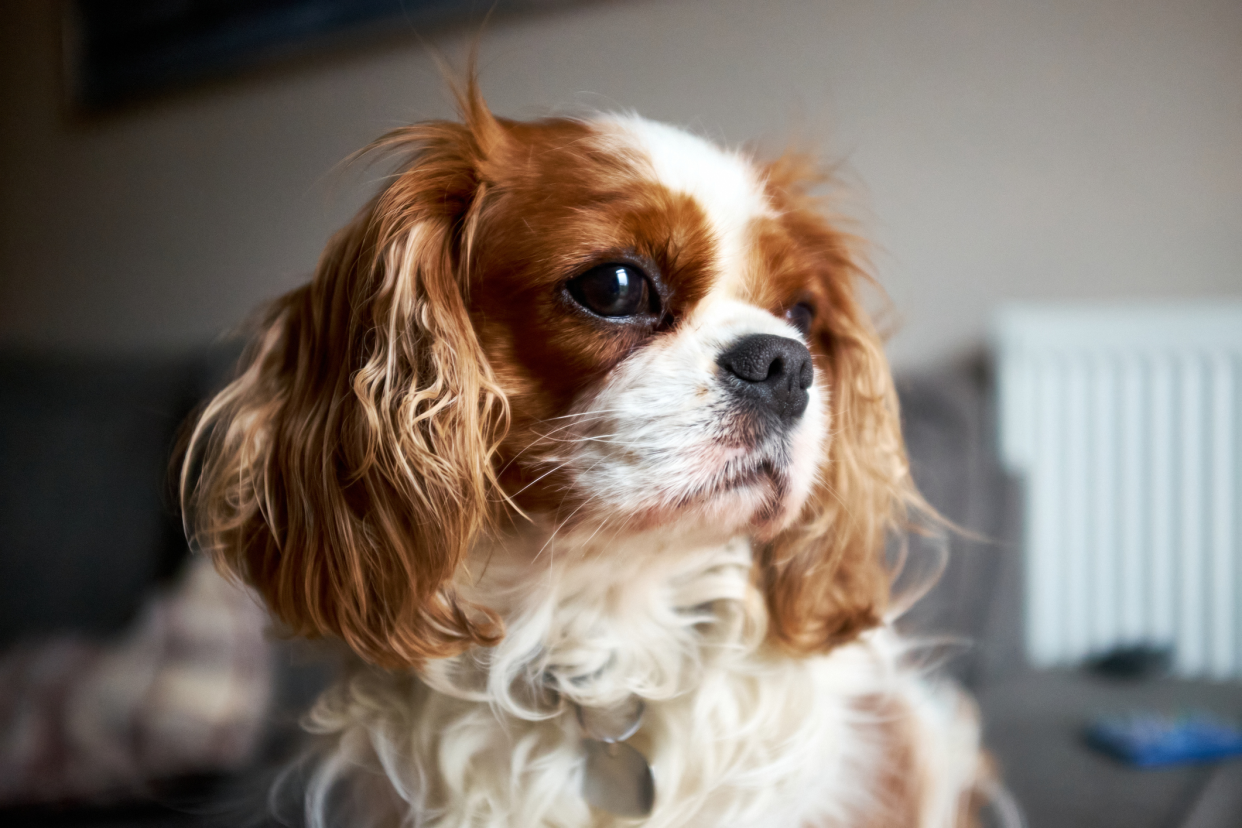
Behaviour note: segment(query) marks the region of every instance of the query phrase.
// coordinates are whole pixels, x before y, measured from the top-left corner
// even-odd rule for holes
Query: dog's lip
[[[736,471],[732,471],[708,486],[702,488],[696,493],[698,498],[709,499],[745,487],[764,483],[775,484],[779,481],[782,475],[770,459],[763,458]]]

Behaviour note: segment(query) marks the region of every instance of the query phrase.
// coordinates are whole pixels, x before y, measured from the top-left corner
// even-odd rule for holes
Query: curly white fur
[[[968,702],[948,686],[936,686],[902,662],[906,646],[890,628],[881,628],[823,657],[784,658],[762,644],[765,628],[763,600],[751,580],[750,545],[740,537],[694,546],[687,537],[646,536],[604,541],[570,537],[546,544],[546,529],[479,555],[485,576],[467,589],[493,607],[503,607],[509,634],[495,649],[432,663],[419,676],[362,668],[321,699],[309,718],[311,728],[334,742],[312,781],[308,820],[314,827],[334,824],[335,795],[369,774],[385,775],[400,799],[387,804],[403,824],[447,828],[534,828],[634,824],[590,809],[580,794],[584,760],[581,731],[566,702],[603,707],[637,693],[648,705],[643,727],[632,742],[650,761],[656,782],[656,804],[646,826],[842,826],[859,824],[880,805],[874,783],[892,745],[886,743],[890,708],[908,713],[914,742],[935,751],[918,759],[923,777],[920,826],[956,825],[965,792],[979,773],[977,723]]]

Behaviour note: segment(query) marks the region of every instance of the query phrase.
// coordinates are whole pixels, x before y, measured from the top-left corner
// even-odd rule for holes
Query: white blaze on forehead
[[[705,140],[682,130],[635,116],[608,116],[597,122],[597,126],[611,138],[616,138],[649,162],[654,180],[673,192],[690,195],[704,212],[716,242],[719,272],[725,291],[742,278],[745,268],[747,228],[754,218],[776,215],[765,197],[762,179],[751,163],[739,154],[724,150]]]

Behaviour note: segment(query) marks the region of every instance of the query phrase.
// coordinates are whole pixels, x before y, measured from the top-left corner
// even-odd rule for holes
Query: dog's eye
[[[788,309],[785,315],[786,320],[797,329],[804,337],[808,335],[814,321],[815,313],[814,309],[809,303],[801,302]]]
[[[578,303],[593,313],[603,317],[619,318],[654,312],[647,276],[642,271],[633,265],[621,263],[609,263],[592,268],[568,283],[569,293]]]

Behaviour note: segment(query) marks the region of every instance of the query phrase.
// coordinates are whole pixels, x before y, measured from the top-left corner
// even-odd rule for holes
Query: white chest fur
[[[891,629],[879,629],[825,656],[789,659],[764,645],[765,609],[751,578],[750,546],[743,538],[695,547],[682,538],[648,539],[567,556],[546,542],[537,548],[519,543],[481,553],[471,570],[483,576],[461,589],[504,615],[508,635],[496,648],[429,664],[419,677],[362,668],[326,694],[310,716],[310,728],[333,738],[310,786],[309,816],[331,825],[336,792],[363,777],[385,778],[393,793],[366,806],[378,821],[459,828],[635,824],[589,808],[582,796],[583,734],[569,703],[604,708],[637,694],[648,706],[641,730],[629,741],[650,760],[657,793],[648,826],[842,826],[866,823],[885,793],[875,784],[891,749],[891,710],[900,710],[915,745],[928,742],[937,761],[914,760],[933,771],[919,798],[920,825],[952,825],[960,795],[977,773],[977,735],[973,717],[954,692],[929,686],[901,664],[902,643]]]

